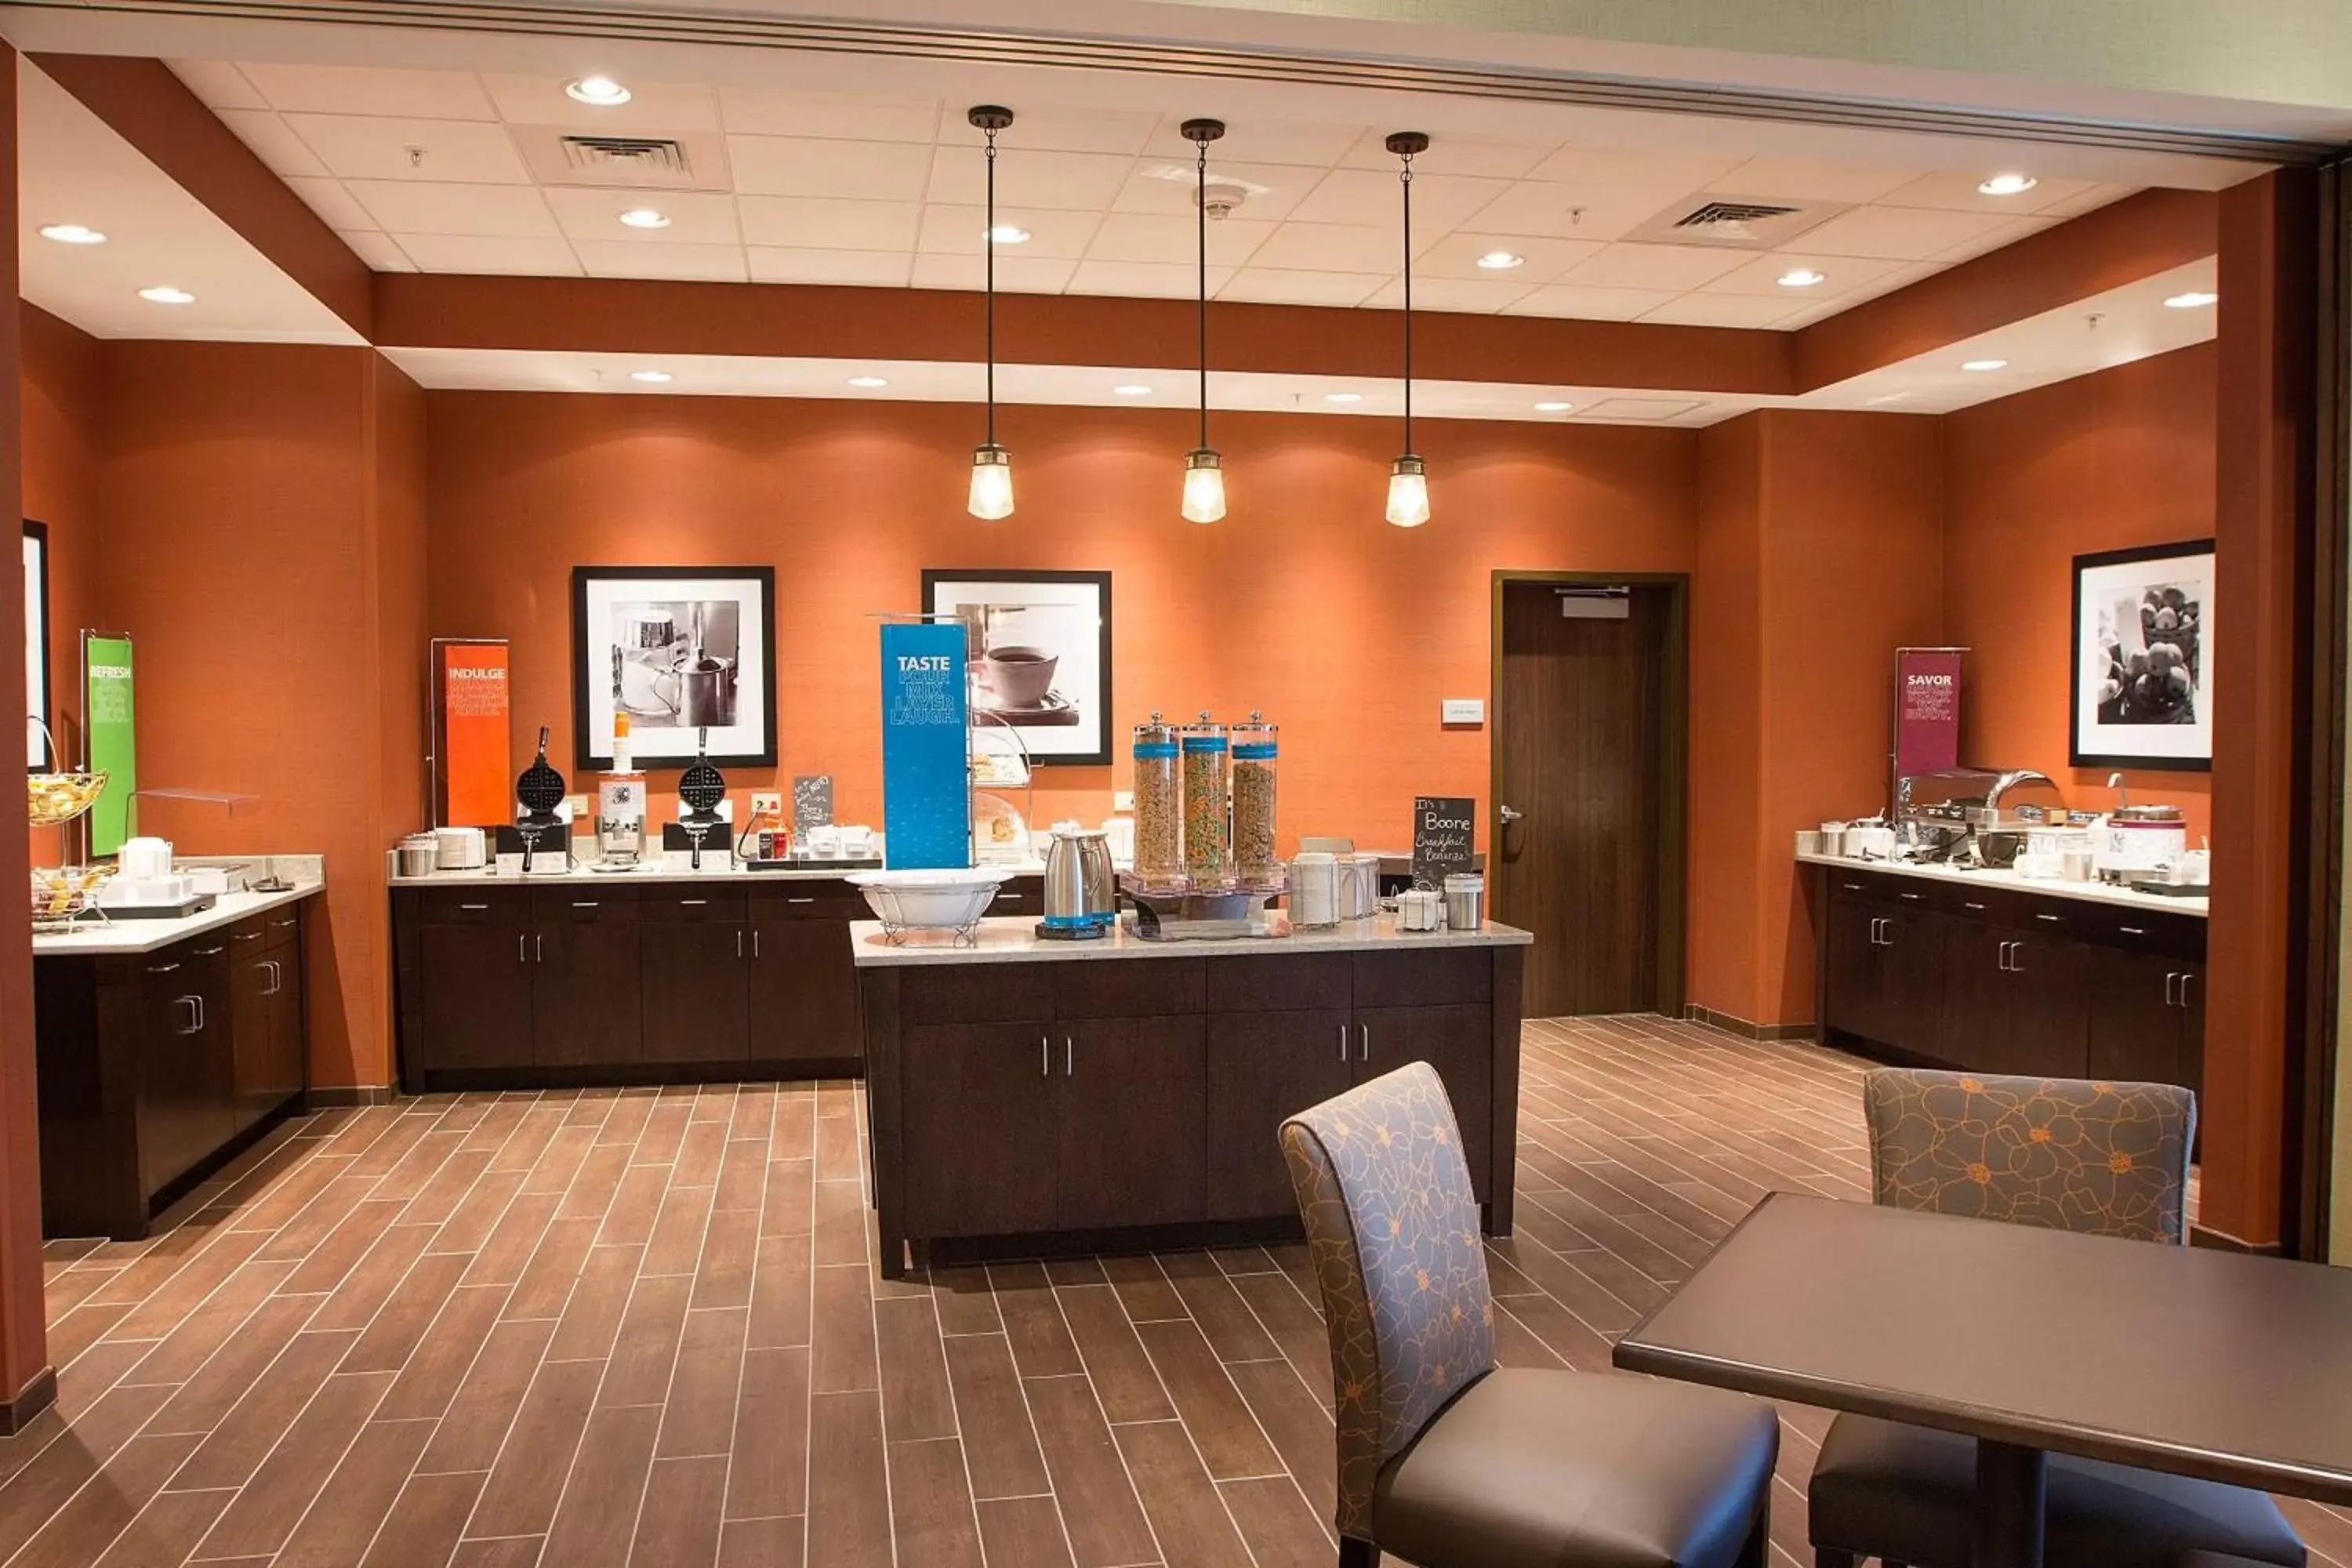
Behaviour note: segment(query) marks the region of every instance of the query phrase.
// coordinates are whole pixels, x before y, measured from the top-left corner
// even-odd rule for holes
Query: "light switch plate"
[[[1134,793],[1130,790],[1119,790],[1114,792],[1114,812],[1131,812],[1134,808]]]
[[[751,812],[755,816],[772,815],[781,816],[782,798],[782,793],[774,791],[753,791],[751,796]]]
[[[1486,700],[1475,699],[1447,699],[1441,702],[1442,723],[1445,725],[1479,725],[1485,722]]]
[[[568,809],[570,819],[574,822],[587,821],[590,817],[588,796],[583,794],[566,795],[564,804]]]

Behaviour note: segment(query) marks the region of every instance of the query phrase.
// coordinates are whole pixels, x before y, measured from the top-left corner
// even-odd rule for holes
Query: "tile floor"
[[[853,1085],[760,1084],[716,1089],[432,1098],[297,1123],[184,1204],[177,1226],[148,1244],[50,1243],[48,1297],[59,1405],[0,1448],[0,1563],[11,1568],[237,1563],[247,1568],[592,1568],[625,1563],[742,1568],[1102,1568],[1328,1565],[1333,1476],[1326,1342],[1297,1248],[947,1269],[896,1285],[875,1274]],[[1769,1187],[1863,1197],[1865,1170],[1853,1058],[1804,1045],[1759,1045],[1698,1026],[1626,1017],[1527,1026],[1518,1231],[1491,1253],[1507,1363],[1600,1368],[1610,1343]],[[1802,1487],[1825,1416],[1789,1408],[1773,1521],[1776,1563],[1807,1563]],[[2319,1563],[2352,1563],[2352,1520],[2291,1503]]]

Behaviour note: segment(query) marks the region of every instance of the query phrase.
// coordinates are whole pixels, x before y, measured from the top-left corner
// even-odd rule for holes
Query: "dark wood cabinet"
[[[524,910],[519,905],[509,912],[513,923],[424,924],[418,940],[425,1011],[417,1043],[426,1068],[460,1069],[495,1066],[530,1049],[533,1002],[530,950],[530,932],[523,922]]]
[[[1824,997],[1826,1021],[1835,1029],[1864,1038],[1884,1040],[1887,1034],[1885,1004],[1885,969],[1878,935],[1887,916],[1876,904],[1848,898],[1833,900],[1829,913],[1830,930],[1825,948],[1830,973]]]
[[[252,1081],[254,1120],[266,1119],[278,1110],[299,1109],[306,1089],[308,1026],[305,952],[299,916],[269,919],[269,945],[266,956],[272,969],[266,1000],[270,1020],[268,1052]]]
[[[236,1135],[237,1124],[231,980],[224,935],[182,944],[145,964],[135,992],[138,1074],[137,1099],[142,1181],[150,1192],[168,1188]]]
[[[1201,1217],[1204,1204],[1206,1142],[1203,1023],[1201,1016],[1089,1018],[1059,1026],[1062,1075],[1056,1086],[1057,1229],[1078,1231],[1129,1226],[1179,1223]]]
[[[751,922],[752,960],[748,977],[751,1059],[786,1064],[833,1064],[855,1059],[859,1052],[856,979],[840,919],[809,918],[759,919]]]
[[[2171,1082],[2201,1091],[2203,965],[2168,956],[2095,949],[2089,973],[2088,1074],[2108,1080]]]
[[[2009,1070],[2033,1076],[2078,1079],[2086,1075],[2089,1017],[2087,980],[2091,949],[2070,939],[2030,932],[2013,940],[2007,979],[2011,992],[2007,1055],[2017,1065]]]
[[[908,1079],[900,1109],[903,1139],[915,1150],[957,1150],[956,1160],[923,1159],[908,1163],[904,1188],[905,1212],[922,1235],[942,1237],[996,1236],[1055,1228],[1059,1191],[1059,1055],[1050,1019],[1029,1022],[919,1026],[908,1030],[908,1049],[923,1063],[923,1071]]]
[[[649,922],[643,927],[640,950],[643,998],[642,1050],[646,1062],[738,1063],[749,1060],[748,981],[750,931],[742,921]]]
[[[1939,1027],[1937,1049],[1924,1058],[1931,1062],[1967,1065],[1979,1071],[2006,1073],[2016,1069],[2009,1047],[2013,994],[2008,984],[2007,961],[2015,932],[1972,920],[1951,920],[1947,926],[1939,991],[1920,993],[1933,997]],[[1883,1041],[1883,1036],[1865,1035],[1864,1038]]]
[[[1207,1149],[1206,1197],[1209,1218],[1239,1219],[1279,1214],[1295,1200],[1287,1166],[1276,1137],[1284,1119],[1350,1088],[1355,1073],[1355,1031],[1349,1011],[1344,1007],[1220,1014],[1207,1017],[1204,1046]],[[1290,994],[1277,988],[1268,999],[1289,1000]]]
[[[643,1029],[639,928],[629,917],[630,906],[602,899],[563,900],[562,909],[533,910],[541,917],[531,931],[531,1016],[525,1037],[534,1066],[563,1067],[593,1062],[627,1062],[641,1058]]]
[[[1462,1133],[1464,1156],[1480,1202],[1490,1199],[1493,1140],[1491,1126],[1491,1014],[1477,1003],[1360,1010],[1354,1017],[1359,1047],[1355,1078],[1360,1083],[1414,1061],[1428,1061],[1444,1082]]]

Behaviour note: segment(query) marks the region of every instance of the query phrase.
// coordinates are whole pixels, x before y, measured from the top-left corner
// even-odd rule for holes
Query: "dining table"
[[[1975,1568],[2038,1568],[2042,1557],[2045,1456],[2066,1454],[2352,1505],[2352,1270],[2214,1248],[2166,1245],[1780,1192],[1770,1193],[1613,1350],[1618,1368],[1969,1435],[1978,1440]]]

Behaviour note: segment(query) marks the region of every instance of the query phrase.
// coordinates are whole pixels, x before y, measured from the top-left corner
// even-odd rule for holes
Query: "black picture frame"
[[[1113,655],[1113,574],[1108,570],[1065,570],[988,567],[924,569],[920,574],[921,604],[926,614],[943,614],[953,607],[940,604],[938,595],[941,586],[969,582],[1068,588],[1076,584],[1095,589],[1098,624],[1096,653],[1097,689],[1091,694],[1081,694],[1077,701],[1082,719],[1092,709],[1083,745],[1072,751],[1039,750],[1032,744],[1030,761],[1034,767],[1109,765],[1112,758],[1115,691]],[[1049,748],[1055,738],[1048,728],[1014,724],[1027,742],[1034,737]]]
[[[2075,767],[2210,773],[2212,756],[2214,539],[2207,538],[2075,555],[2073,560],[2069,702],[2070,764]],[[2102,625],[2095,606],[2105,601],[2112,621],[2130,595],[2141,597],[2137,628]],[[2151,708],[2168,717],[2130,716],[2136,691],[2152,687],[2160,692]],[[2156,595],[2181,602],[2161,604],[2153,614],[2171,613],[2175,625],[2156,630],[2144,600]],[[2135,662],[2136,656],[2155,665],[2153,671]],[[2167,638],[2160,658],[2154,638]]]
[[[51,729],[51,741],[45,756],[37,733],[28,723],[28,773],[71,765],[57,746],[53,671],[51,668],[50,533],[46,522],[26,518],[23,521],[23,540],[34,549],[35,559],[26,563],[34,575],[35,593],[29,596],[26,650],[29,667],[37,658],[38,690],[32,689],[28,674],[28,696],[35,705],[33,714]]]
[[[592,601],[600,588],[680,584],[679,595],[692,596],[686,584],[722,584],[736,590],[739,605],[757,600],[755,613],[739,616],[735,706],[738,731],[745,716],[753,721],[758,744],[713,752],[709,760],[718,767],[772,767],[778,763],[774,567],[753,565],[676,566],[574,566],[572,576],[572,714],[575,765],[584,771],[611,765],[610,722],[601,722],[594,691],[610,666],[610,644],[591,644]],[[693,729],[681,725],[648,730],[633,726],[634,762],[641,769],[682,768],[692,762],[696,750]],[[760,654],[753,689],[746,695],[741,686],[749,674],[743,626],[756,626]]]

